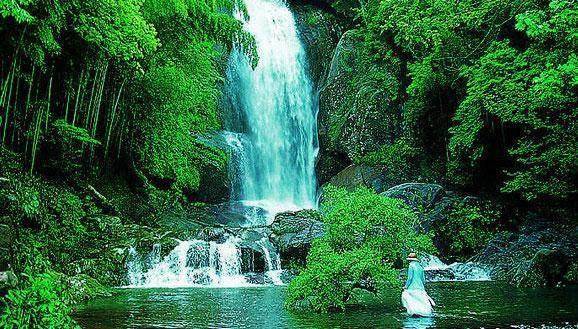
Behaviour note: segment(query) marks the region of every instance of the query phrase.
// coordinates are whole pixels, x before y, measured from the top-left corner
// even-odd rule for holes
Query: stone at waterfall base
[[[325,231],[325,227],[321,219],[320,213],[314,210],[303,210],[295,212],[286,212],[277,214],[274,221],[270,226],[272,233],[270,237],[271,242],[278,248],[284,265],[292,262],[296,262],[300,264],[304,264],[308,252],[314,239],[318,238],[324,235]]]

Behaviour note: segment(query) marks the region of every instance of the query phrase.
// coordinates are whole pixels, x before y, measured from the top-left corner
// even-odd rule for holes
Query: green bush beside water
[[[415,233],[413,226],[417,216],[400,201],[380,196],[365,188],[361,188],[351,192],[329,186],[325,190],[322,210],[324,214],[323,219],[327,228],[326,235],[314,242],[307,258],[307,267],[289,285],[286,304],[292,310],[312,310],[318,312],[324,312],[344,309],[347,303],[353,302],[355,289],[362,289],[378,294],[386,289],[400,289],[399,270],[407,254],[411,251],[434,252],[434,247],[429,236]]]

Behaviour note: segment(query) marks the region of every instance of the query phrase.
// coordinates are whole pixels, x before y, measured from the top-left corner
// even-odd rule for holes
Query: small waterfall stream
[[[259,242],[264,258],[265,263],[263,276],[260,281],[256,273],[245,273],[242,268],[254,269],[254,258],[249,257],[243,258],[243,251],[238,237],[230,237],[225,241],[221,243],[198,240],[181,241],[168,255],[161,259],[161,250],[158,244],[146,255],[141,255],[132,247],[130,251],[127,265],[129,276],[129,287],[192,287],[201,286],[224,287],[239,287],[267,283],[275,285],[284,284],[280,278],[281,273],[280,260],[277,256],[272,255],[270,247],[266,245],[268,241]]]

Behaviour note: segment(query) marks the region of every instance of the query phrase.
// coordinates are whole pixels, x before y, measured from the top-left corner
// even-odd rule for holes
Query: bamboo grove
[[[174,116],[177,125],[188,117],[195,121],[204,121],[198,118],[213,118],[207,126],[185,127],[181,132],[190,139],[182,142],[194,143],[191,136],[207,132],[220,126],[216,105],[219,94],[217,86],[221,79],[223,54],[237,44],[246,46],[248,53],[252,51],[252,38],[242,31],[240,22],[232,17],[233,10],[243,12],[242,4],[233,0],[213,1],[179,0],[166,1],[148,0],[47,1],[33,0],[1,0],[0,6],[0,100],[2,145],[21,154],[30,172],[56,170],[66,174],[100,170],[116,163],[143,163],[142,171],[174,179],[184,169],[178,167],[182,159],[171,159],[172,167],[159,174],[156,148],[151,155],[155,138],[162,140],[175,137],[155,134],[160,121],[150,121],[162,114],[160,108],[176,105],[170,93],[177,88],[175,74],[200,83],[191,92],[190,100],[165,115]],[[162,74],[165,84],[150,84],[151,74]],[[168,19],[174,23],[170,27],[163,23]],[[177,157],[191,156],[180,152]]]

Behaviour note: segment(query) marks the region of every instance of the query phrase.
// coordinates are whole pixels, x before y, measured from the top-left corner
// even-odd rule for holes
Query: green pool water
[[[578,287],[529,289],[525,288],[516,288],[496,282],[446,282],[428,284],[429,293],[438,305],[435,317],[428,319],[408,318],[398,303],[397,291],[381,299],[366,299],[365,304],[354,307],[341,314],[292,314],[284,309],[283,304],[286,287],[227,288],[142,289],[118,289],[113,297],[95,300],[76,309],[74,316],[83,328],[287,328],[480,328],[501,328],[521,325],[538,326],[544,324],[557,325],[578,324]]]

